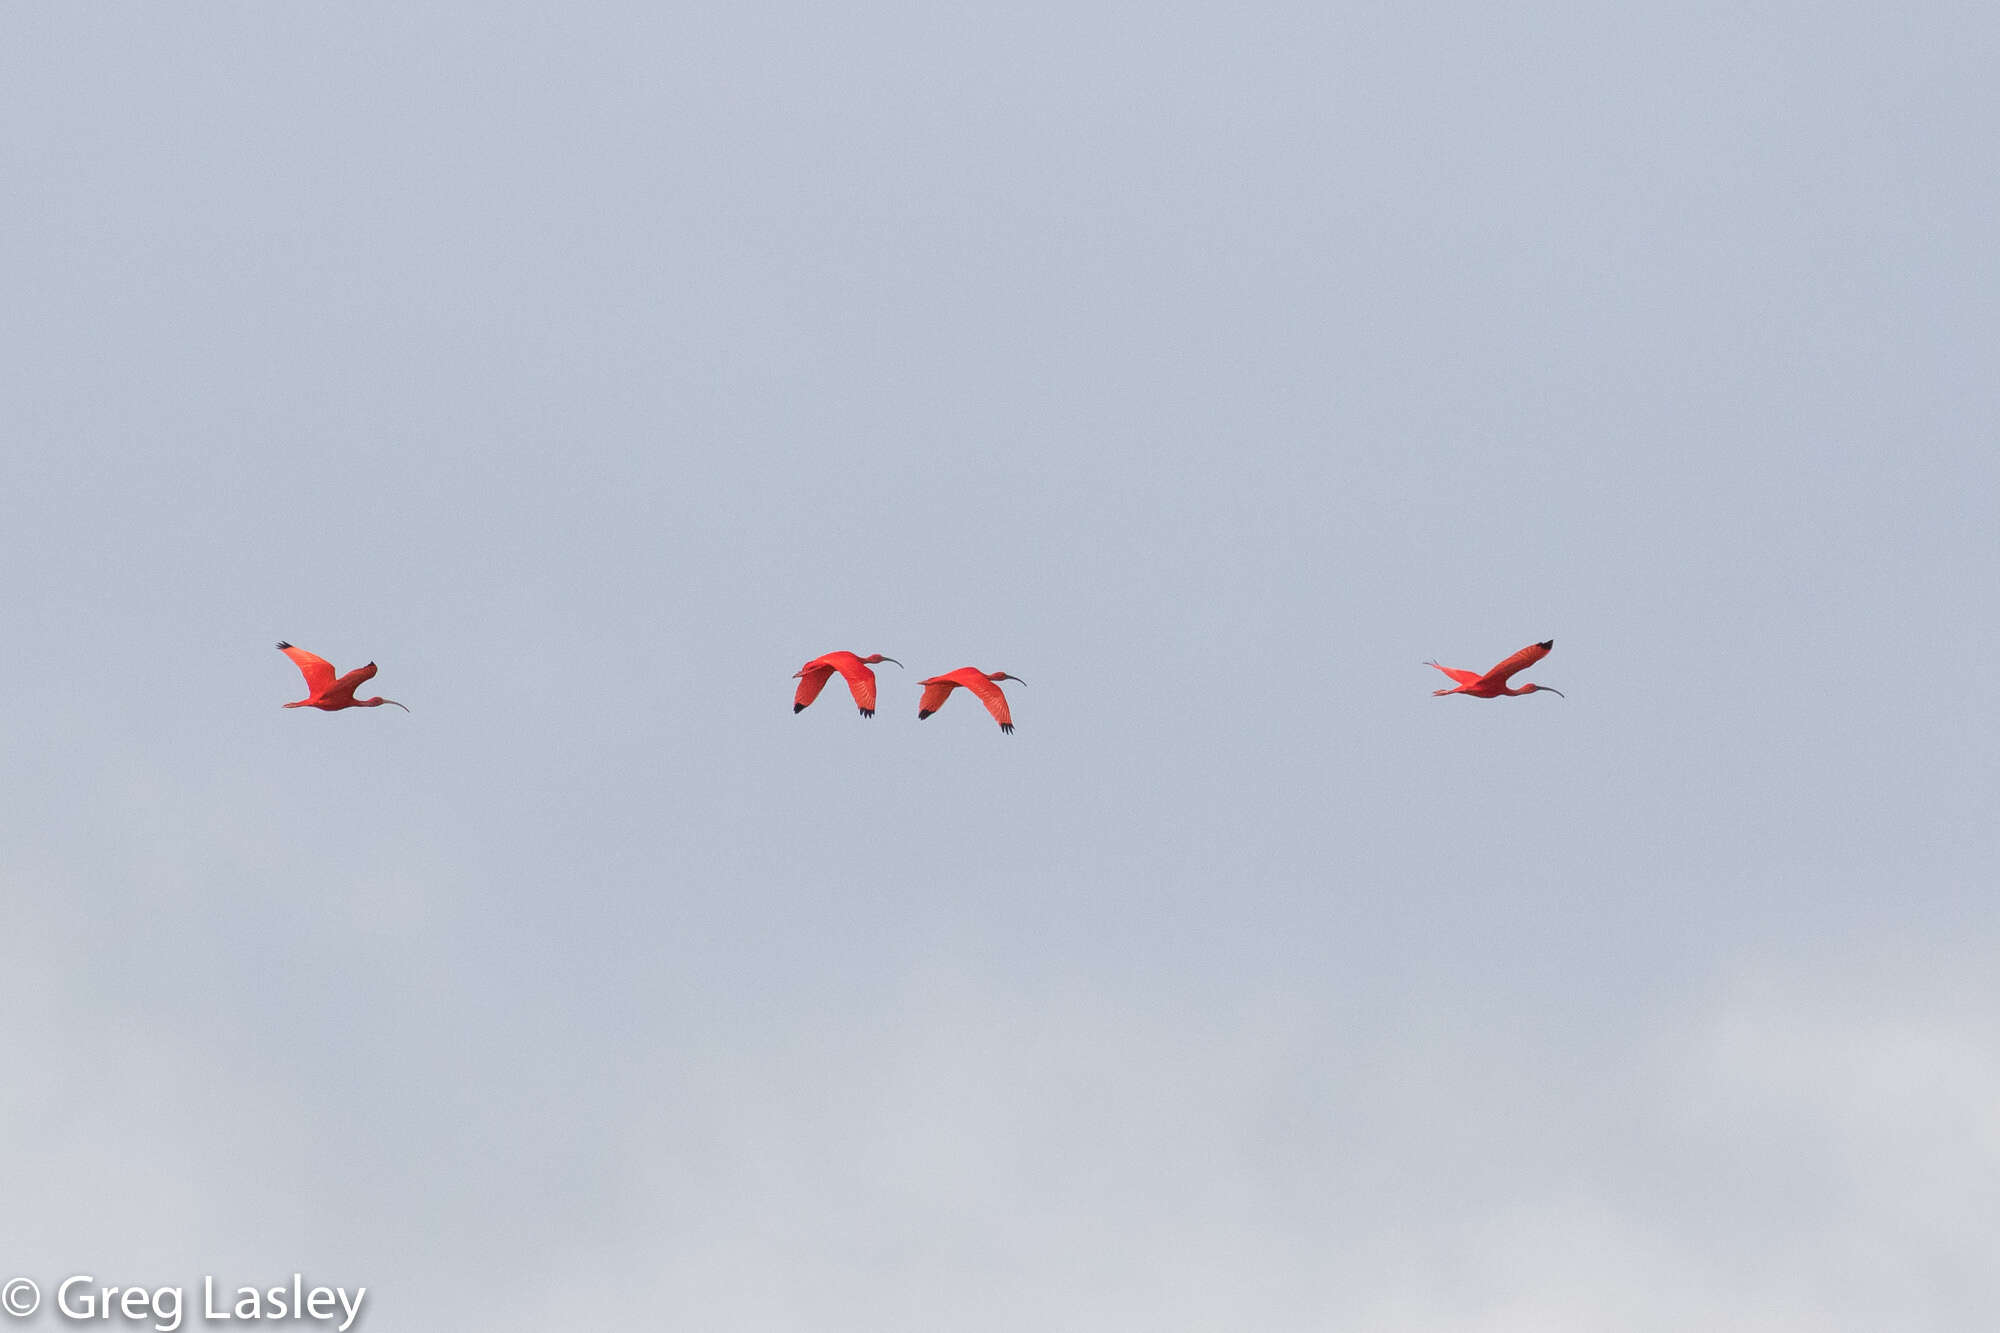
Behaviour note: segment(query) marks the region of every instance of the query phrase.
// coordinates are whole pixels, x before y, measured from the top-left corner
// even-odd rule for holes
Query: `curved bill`
[[[406,706],[397,701],[391,700],[385,698],[380,701],[384,704],[392,704],[402,709],[407,712],[410,711]]]
[[[1543,686],[1537,686],[1537,690],[1546,692],[1557,693],[1559,697],[1566,697],[1562,692],[1551,687]]]
[[[900,669],[904,664],[893,658],[882,654],[882,660],[885,662],[895,663]]]

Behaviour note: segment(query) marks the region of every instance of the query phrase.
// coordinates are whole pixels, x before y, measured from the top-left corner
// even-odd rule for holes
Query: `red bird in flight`
[[[794,713],[802,711],[816,699],[834,672],[838,671],[846,681],[862,717],[873,717],[876,707],[876,678],[869,666],[887,661],[903,667],[897,660],[877,654],[862,658],[848,652],[832,652],[808,662],[794,675],[800,682],[795,694]]]
[[[306,699],[284,704],[285,708],[315,707],[327,711],[336,711],[353,707],[377,707],[387,703],[410,711],[397,701],[376,697],[365,699],[355,699],[355,689],[377,674],[377,665],[371,662],[337,678],[333,665],[314,654],[282,641],[276,645],[302,671],[309,693]]]
[[[1483,698],[1523,695],[1539,691],[1553,692],[1564,698],[1561,692],[1550,687],[1527,683],[1511,689],[1507,683],[1510,677],[1539,661],[1553,648],[1554,640],[1547,640],[1524,648],[1498,664],[1483,675],[1471,671],[1444,667],[1433,661],[1424,663],[1441,671],[1458,683],[1455,688],[1434,691],[1434,696],[1462,694]]]
[[[1025,682],[1004,672],[984,673],[973,667],[966,667],[919,682],[926,688],[919,704],[919,720],[928,717],[939,709],[954,689],[962,686],[981,699],[1004,733],[1011,734],[1014,728],[1006,698],[995,682],[1004,681]]]

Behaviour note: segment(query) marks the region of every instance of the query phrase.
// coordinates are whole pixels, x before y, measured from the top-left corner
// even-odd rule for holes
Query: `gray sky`
[[[1996,16],[1980,6],[1433,7],[1055,6],[602,5],[8,6],[0,18],[0,163],[13,198],[0,260],[0,550],[11,705],[0,712],[0,1063],[0,1279],[368,1285],[368,1328],[869,1330],[1966,1330],[2000,1308],[2000,911],[1995,911],[1996,411]],[[277,638],[357,666],[413,713],[282,711],[301,685]],[[1537,678],[1568,698],[1435,699],[1426,657],[1476,669],[1553,635]],[[880,716],[858,720],[838,685],[795,718],[789,673],[829,649],[888,653]],[[967,664],[1022,674],[1009,739],[964,695],[919,725],[915,680]]]

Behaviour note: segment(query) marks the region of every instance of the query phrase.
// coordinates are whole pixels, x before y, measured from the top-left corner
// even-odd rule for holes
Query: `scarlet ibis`
[[[284,704],[285,708],[313,707],[328,711],[336,711],[353,707],[377,707],[388,703],[410,711],[397,701],[376,697],[361,700],[354,697],[356,688],[376,675],[378,668],[373,661],[338,678],[332,665],[316,655],[281,640],[277,645],[303,673],[309,693],[306,699]]]
[[[887,661],[903,667],[897,660],[877,654],[862,658],[848,652],[832,652],[808,662],[794,675],[800,682],[795,694],[794,713],[802,711],[815,700],[836,670],[846,681],[862,717],[873,717],[876,706],[876,678],[869,666]]]
[[[1441,671],[1458,683],[1455,688],[1434,691],[1435,696],[1462,694],[1483,698],[1523,695],[1539,691],[1553,692],[1564,698],[1561,691],[1531,683],[1514,688],[1508,687],[1507,682],[1511,676],[1539,661],[1549,653],[1554,643],[1553,639],[1528,646],[1502,661],[1483,675],[1471,671],[1445,667],[1432,660],[1425,663]]]
[[[1004,672],[984,673],[973,667],[966,667],[919,682],[925,687],[919,706],[919,719],[925,719],[938,710],[954,689],[962,686],[981,699],[1004,733],[1011,734],[1014,728],[1006,698],[995,682],[1006,681],[1025,683],[1022,679]]]

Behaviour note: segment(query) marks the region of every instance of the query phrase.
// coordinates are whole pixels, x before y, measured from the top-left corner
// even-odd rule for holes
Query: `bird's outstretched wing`
[[[833,673],[833,667],[817,659],[801,670],[794,701],[795,714],[811,704],[821,692]]]
[[[1553,639],[1526,647],[1501,662],[1479,679],[1479,684],[1505,687],[1509,677],[1541,660],[1553,648]]]
[[[1424,663],[1441,671],[1460,685],[1471,685],[1477,683],[1480,679],[1480,674],[1469,670],[1445,667],[1434,661]]]
[[[330,663],[314,654],[280,640],[276,646],[301,670],[306,683],[309,698],[319,698],[335,682],[336,672]]]
[[[329,687],[324,696],[330,700],[352,699],[357,688],[377,674],[378,668],[375,663],[371,662],[340,677]]]
[[[938,710],[959,682],[948,680],[938,680],[927,683],[919,704],[919,719],[926,718]]]
[[[1014,729],[1007,700],[998,685],[981,675],[963,682],[966,688],[980,698],[1003,732],[1011,734]]]
[[[872,717],[876,709],[876,679],[872,669],[850,654],[844,654],[834,659],[834,665],[843,677],[861,714],[865,717]]]

